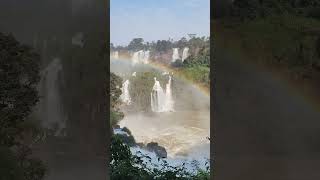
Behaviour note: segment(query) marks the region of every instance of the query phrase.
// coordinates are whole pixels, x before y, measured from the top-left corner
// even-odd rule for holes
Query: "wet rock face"
[[[161,146],[158,145],[158,143],[152,142],[150,143],[148,143],[146,147],[147,150],[155,153],[158,157],[163,158],[167,158],[167,152],[165,148]]]
[[[137,145],[135,140],[133,136],[132,137],[130,130],[125,127],[123,128],[115,128],[114,130],[114,134],[120,138],[123,142],[123,143],[128,145],[129,146],[133,146]]]
[[[153,152],[160,158],[167,158],[167,152],[165,148],[159,145],[157,144],[159,143],[153,142],[149,143],[146,145],[142,143],[137,143],[134,138],[129,129],[125,127],[121,128],[119,127],[121,126],[117,125],[113,128],[114,135],[119,137],[122,141],[125,144],[131,147],[136,146],[137,146],[148,151]]]

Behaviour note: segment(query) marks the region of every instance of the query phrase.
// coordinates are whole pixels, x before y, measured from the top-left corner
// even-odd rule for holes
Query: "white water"
[[[131,153],[141,158],[141,159],[146,166],[151,169],[155,168],[159,170],[163,170],[162,167],[169,169],[168,167],[163,164],[165,159],[165,161],[169,164],[168,165],[175,167],[184,166],[188,172],[193,173],[197,172],[199,168],[201,169],[205,169],[208,165],[209,161],[208,156],[207,154],[203,154],[203,152],[199,151],[197,153],[193,153],[189,156],[188,157],[182,156],[176,156],[172,157],[170,154],[167,158],[162,158],[159,160],[158,156],[153,152],[149,151],[138,146],[132,146],[134,147],[130,147],[130,149]],[[121,127],[120,129],[113,129],[114,134],[129,136],[130,135],[126,132],[122,131]],[[146,156],[150,157],[151,159],[146,158]],[[193,162],[197,160],[197,163]]]
[[[133,72],[132,75],[134,77],[136,77],[136,72]]]
[[[138,63],[139,63],[139,52],[135,52],[134,54],[133,52],[132,59],[132,65],[134,65]]]
[[[123,83],[122,88],[122,93],[120,97],[123,103],[127,104],[128,105],[132,104],[131,103],[131,99],[129,91],[129,84],[130,84],[129,80],[127,80]]]
[[[172,62],[174,62],[179,59],[180,59],[179,50],[179,48],[173,48]]]
[[[169,112],[174,110],[173,108],[174,102],[172,98],[171,83],[171,76],[169,76],[169,79],[167,84],[166,85],[166,91],[163,90],[161,86],[159,81],[156,80],[156,78],[154,78],[155,82],[151,94],[151,110],[154,112]]]
[[[134,52],[132,56],[132,64],[134,65],[138,63],[146,64],[150,63],[149,62],[150,51],[146,51],[140,50],[141,51]]]
[[[59,74],[62,70],[61,60],[58,58],[54,58],[51,62],[42,72],[42,78],[40,82],[43,86],[39,90],[42,97],[40,103],[39,108],[41,108],[38,113],[41,119],[46,121],[42,122],[43,126],[50,129],[56,128],[55,136],[64,135],[63,130],[66,126],[66,120],[62,108],[59,90]]]
[[[182,58],[182,63],[189,55],[189,48],[187,47],[185,47],[183,51]]]
[[[190,158],[178,157],[174,158],[168,157],[169,158],[164,158],[159,161],[157,155],[153,152],[148,151],[143,149],[139,147],[130,147],[130,149],[131,153],[139,157],[141,157],[142,160],[146,165],[149,169],[155,168],[161,171],[164,166],[167,169],[171,169],[167,166],[162,164],[164,159],[167,162],[169,166],[177,167],[181,166],[185,165],[184,166],[188,172],[192,173],[196,173],[200,167],[200,169],[205,169],[207,165],[208,164],[205,163],[210,161],[206,158],[196,158],[188,157]],[[144,157],[147,156],[151,158],[151,162],[148,158]],[[195,164],[194,161],[198,161]]]
[[[210,152],[210,142],[206,137],[210,137],[210,100],[208,96],[204,94],[191,84],[188,83],[175,78],[172,73],[160,71],[159,73],[167,77],[170,75],[172,76],[172,82],[166,82],[169,86],[161,87],[160,83],[156,83],[157,79],[154,80],[154,89],[157,89],[163,98],[169,94],[166,87],[171,87],[171,98],[174,99],[174,112],[161,112],[163,113],[152,112],[136,111],[127,106],[123,106],[121,110],[125,113],[124,119],[119,122],[119,126],[128,128],[137,142],[146,144],[152,142],[156,142],[167,150],[168,156],[166,159],[169,163],[190,162],[193,160],[199,161],[201,167],[205,159],[209,158]],[[150,72],[157,71],[149,65],[133,66],[130,65],[129,61],[121,60],[112,60],[111,63],[112,71],[117,74],[130,73],[129,76],[134,72],[138,73],[145,72]],[[131,151],[137,152],[140,148],[131,148]],[[153,154],[152,161],[157,161],[157,157]],[[159,103],[152,102],[154,105]],[[145,152],[149,154],[153,152]]]
[[[173,105],[174,107],[174,102],[172,96],[171,84],[172,80],[171,76],[170,75],[169,78],[167,85],[166,83],[166,89],[165,104],[165,111],[174,111]]]
[[[169,75],[169,72],[162,72],[162,75]]]
[[[161,86],[159,81],[156,80],[156,78],[154,78],[155,83],[152,90],[151,95],[151,110],[154,112],[164,112],[165,99],[165,95],[164,91]]]
[[[119,59],[119,52],[117,51],[115,51],[111,53],[111,57],[115,59]]]
[[[148,64],[149,63],[150,51],[148,50],[146,51],[144,51],[144,56],[143,60],[144,64]]]

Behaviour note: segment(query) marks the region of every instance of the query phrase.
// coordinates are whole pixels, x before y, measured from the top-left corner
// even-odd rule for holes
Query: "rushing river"
[[[202,92],[192,84],[177,78],[172,74],[161,70],[161,69],[148,64],[137,64],[133,65],[129,60],[111,59],[111,72],[112,72],[122,77],[125,82],[128,77],[136,76],[135,75],[140,72],[154,72],[156,71],[163,74],[163,76],[172,76],[172,86],[176,87],[172,90],[174,95],[172,98],[174,111],[161,112],[133,111],[127,109],[127,106],[122,106],[122,110],[125,114],[124,119],[120,121],[119,125],[122,127],[127,127],[131,132],[137,142],[145,143],[156,142],[161,146],[166,148],[168,155],[168,159],[179,160],[185,159],[190,160],[197,160],[201,162],[205,159],[209,159],[210,149],[210,141],[206,138],[210,136],[210,97]],[[162,87],[166,93],[169,87]]]

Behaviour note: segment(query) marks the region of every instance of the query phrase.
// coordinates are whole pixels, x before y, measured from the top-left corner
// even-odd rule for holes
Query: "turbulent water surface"
[[[150,91],[151,103],[154,103],[155,99],[160,98],[164,105],[160,111],[154,111],[155,107],[149,108],[153,110],[153,111],[140,112],[142,111],[129,111],[125,105],[122,109],[125,114],[124,119],[120,121],[119,126],[129,128],[137,142],[147,143],[156,142],[160,145],[166,148],[168,155],[168,159],[175,160],[180,160],[185,159],[202,161],[209,158],[210,150],[209,140],[206,138],[210,136],[209,130],[210,126],[210,98],[199,90],[193,85],[178,79],[171,73],[165,72],[146,64],[137,64],[133,66],[129,60],[111,60],[111,71],[122,77],[125,82],[126,78],[140,72],[152,72],[157,71],[168,79],[167,84],[161,87],[158,87],[157,80],[154,78],[154,89],[158,89],[161,94],[155,97],[154,90]],[[176,86],[173,90],[171,86]],[[171,94],[175,94],[173,98]]]

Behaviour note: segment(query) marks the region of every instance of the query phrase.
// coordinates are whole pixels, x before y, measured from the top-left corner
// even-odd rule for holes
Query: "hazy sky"
[[[188,37],[187,34],[196,34],[199,36],[208,36],[210,33],[210,0],[111,0],[110,6],[111,22],[111,42],[117,45],[127,45],[133,38],[140,37],[147,41],[157,40],[173,38],[175,40],[179,39],[182,37]]]

